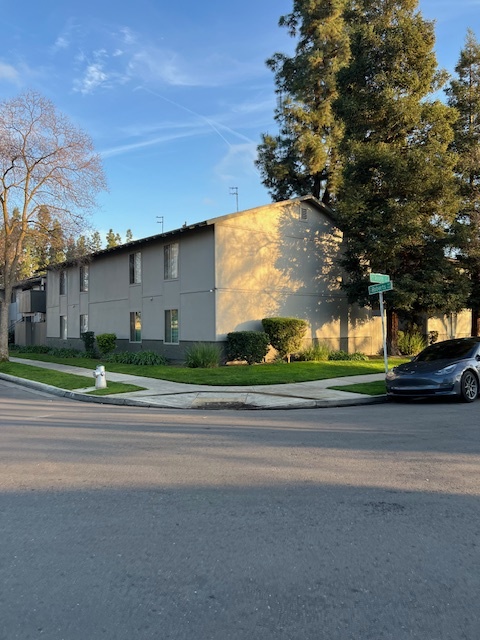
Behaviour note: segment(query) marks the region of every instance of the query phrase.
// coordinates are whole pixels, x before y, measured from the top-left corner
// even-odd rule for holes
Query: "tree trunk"
[[[475,336],[476,337],[480,335],[480,312],[478,308],[472,308],[471,317],[471,336]]]
[[[4,291],[5,298],[0,298],[0,362],[4,361],[8,361],[9,357],[8,346],[9,313],[10,299],[7,291]]]
[[[389,355],[399,355],[398,344],[398,316],[395,310],[387,308],[387,350]]]

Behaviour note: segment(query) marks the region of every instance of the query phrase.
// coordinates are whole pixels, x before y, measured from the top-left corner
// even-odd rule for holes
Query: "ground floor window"
[[[130,342],[141,342],[141,311],[130,312]]]
[[[88,314],[81,314],[80,317],[80,336],[84,333],[88,331]]]
[[[67,339],[67,317],[65,316],[60,316],[60,337],[63,341]]]
[[[178,309],[174,309],[170,310],[165,310],[165,343],[178,344],[179,340]]]

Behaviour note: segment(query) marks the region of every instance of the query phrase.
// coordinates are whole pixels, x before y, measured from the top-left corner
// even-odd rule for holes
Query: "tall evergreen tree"
[[[113,229],[109,229],[108,233],[106,235],[106,248],[112,248],[118,246],[123,243],[120,234],[116,233],[116,235],[113,231]]]
[[[472,335],[478,336],[480,332],[480,45],[470,29],[467,33],[465,44],[455,69],[457,77],[451,81],[446,91],[449,105],[455,108],[459,115],[455,125],[455,135],[453,147],[457,155],[456,171],[461,197],[461,205],[455,226],[459,260],[462,265],[469,280],[470,288],[468,304],[472,311]]]
[[[338,144],[342,134],[342,124],[334,115],[332,105],[337,97],[336,79],[338,71],[347,63],[349,56],[349,41],[342,16],[347,0],[294,0],[292,13],[280,17],[279,25],[287,28],[291,36],[298,38],[294,57],[277,52],[267,63],[274,73],[278,100],[275,119],[279,126],[279,135],[264,134],[258,149],[257,165],[261,172],[264,184],[269,190],[274,200],[283,200],[295,195],[312,194],[329,204],[336,191],[340,169],[338,153]]]
[[[438,73],[434,50],[434,25],[423,19],[414,0],[363,0],[351,3],[344,16],[349,27],[351,62],[337,73],[339,97],[335,105],[336,115],[346,124],[342,146],[344,165],[344,178],[337,209],[341,225],[346,235],[346,251],[342,264],[350,277],[345,286],[351,301],[368,302],[367,289],[369,270],[391,274],[395,288],[388,298],[389,340],[395,351],[397,311],[411,317],[423,311],[444,312],[460,308],[464,302],[461,291],[452,286],[457,280],[456,264],[447,258],[448,239],[447,228],[459,206],[452,174],[456,156],[448,151],[453,135],[454,110],[438,101],[428,99],[443,83],[444,77]]]

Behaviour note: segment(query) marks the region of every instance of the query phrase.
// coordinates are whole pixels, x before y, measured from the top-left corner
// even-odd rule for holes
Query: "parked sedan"
[[[395,367],[386,374],[387,395],[391,398],[456,395],[466,402],[472,402],[478,397],[480,386],[480,338],[476,337],[447,340],[431,345],[422,351],[408,363]]]

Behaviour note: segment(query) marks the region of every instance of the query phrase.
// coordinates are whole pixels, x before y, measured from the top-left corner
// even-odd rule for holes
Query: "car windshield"
[[[431,361],[449,359],[457,359],[467,357],[475,346],[478,345],[478,341],[470,340],[454,340],[443,342],[429,346],[416,357],[416,361]]]

